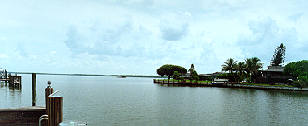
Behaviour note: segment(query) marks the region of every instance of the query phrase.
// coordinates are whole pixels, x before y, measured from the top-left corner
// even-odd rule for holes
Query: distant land
[[[75,74],[59,73],[42,73],[39,72],[35,74],[42,75],[57,75],[72,76],[117,76],[115,77],[119,76],[132,77],[139,77],[154,78],[161,78],[161,76],[157,76],[145,75],[110,75],[94,74]],[[31,74],[36,72],[9,72],[7,73],[16,74]]]

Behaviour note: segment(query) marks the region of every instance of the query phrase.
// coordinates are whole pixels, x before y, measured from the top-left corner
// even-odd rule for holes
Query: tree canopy
[[[229,71],[229,73],[223,74],[220,76],[218,77],[229,79],[229,81],[241,81],[246,78],[247,79],[250,81],[256,81],[256,77],[259,75],[260,71],[258,71],[262,68],[262,64],[260,59],[256,57],[251,57],[253,58],[248,58],[244,61],[246,62],[238,62],[238,63],[232,58],[227,59],[227,60],[222,66],[222,70],[225,71]],[[235,71],[235,73],[232,72]]]
[[[304,61],[292,62],[287,64],[284,69],[284,73],[292,76],[295,78],[296,78],[298,79],[294,81],[295,86],[302,88],[303,87],[308,87],[308,61],[306,60],[302,60]]]
[[[191,69],[190,67],[189,71],[191,74],[194,70],[194,64],[191,64]]]
[[[243,75],[244,71],[246,67],[246,66],[245,62],[238,62],[238,64],[236,66],[236,71],[239,72],[240,75]]]
[[[236,68],[236,66],[237,60],[236,62],[233,58],[229,58],[229,60],[228,58],[226,62],[224,62],[224,64],[222,66],[222,70],[225,71],[229,71],[230,74],[231,72],[231,75]]]
[[[302,60],[304,61],[293,62],[289,63],[285,66],[284,71],[285,73],[290,75],[296,78],[302,75],[308,75],[308,61],[306,60]]]
[[[179,79],[181,75],[178,71],[174,71],[173,76],[172,75],[173,79],[179,80],[177,79]]]
[[[260,69],[262,68],[262,64],[260,59],[256,57],[251,57],[253,58],[249,58],[245,60],[246,66],[246,71],[248,75],[249,78],[247,79],[254,80],[252,81],[256,82],[256,78]]]
[[[275,50],[272,60],[271,64],[273,65],[271,66],[277,66],[282,65],[280,64],[284,62],[285,54],[286,47],[282,44],[284,43],[281,43],[280,46],[278,46]]]
[[[192,71],[189,78],[190,81],[195,80],[197,80],[198,82],[199,78],[198,74],[196,70],[192,70]]]
[[[177,71],[179,71],[177,72],[181,74],[185,74],[187,73],[187,69],[186,69],[183,67],[176,65],[168,64],[166,64],[162,66],[158,69],[157,70],[157,74],[161,76],[168,76],[168,78],[169,80],[172,75],[173,77],[174,72]]]

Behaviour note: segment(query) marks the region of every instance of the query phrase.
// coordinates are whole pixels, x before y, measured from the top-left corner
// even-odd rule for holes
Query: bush
[[[308,61],[306,60],[302,60],[304,61],[294,62],[288,63],[285,67],[284,72],[286,73],[284,74],[290,75],[297,79],[298,80],[294,81],[294,86],[301,88],[306,87],[308,87]]]
[[[300,88],[307,87],[308,87],[308,77],[306,76],[302,76],[298,77],[298,78],[295,82],[294,80],[293,86]]]

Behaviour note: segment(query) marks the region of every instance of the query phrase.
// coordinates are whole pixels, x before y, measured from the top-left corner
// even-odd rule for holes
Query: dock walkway
[[[46,114],[46,108],[44,107],[34,106],[30,106],[32,107],[16,108],[0,109],[0,126],[38,126],[39,117],[45,114]]]

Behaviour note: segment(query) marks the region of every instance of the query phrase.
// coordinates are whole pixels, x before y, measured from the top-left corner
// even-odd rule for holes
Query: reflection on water
[[[153,84],[152,78],[130,78],[100,77],[83,77],[61,76],[37,76],[37,104],[44,107],[44,90],[47,86],[47,80],[52,80],[52,87],[56,90],[60,90],[61,94],[64,98],[64,121],[68,122],[73,121],[77,121],[86,122],[90,125],[141,125],[215,125],[252,125],[256,126],[261,125],[304,125],[308,124],[308,94],[303,92],[259,90],[197,87],[181,87]],[[0,88],[0,96],[4,96],[0,101],[0,108],[16,106],[31,106],[31,76],[25,76],[23,79],[23,87],[22,91],[8,89],[4,86]]]
[[[0,106],[15,107],[13,106],[9,106],[13,103],[14,104],[20,104],[21,102],[21,98],[22,92],[21,88],[14,87],[10,87],[7,83],[3,82],[1,82],[0,87],[0,92],[1,96],[5,96],[1,98],[0,102]]]

